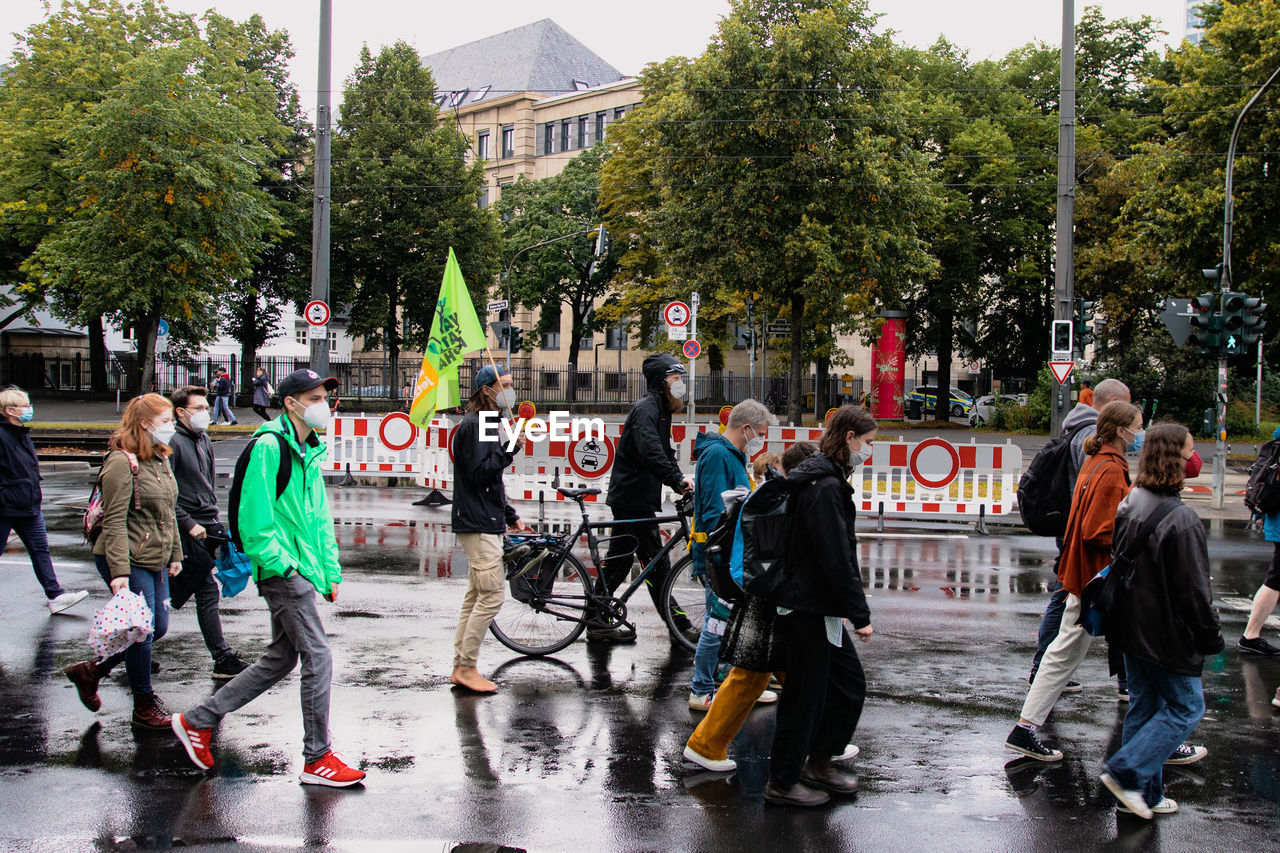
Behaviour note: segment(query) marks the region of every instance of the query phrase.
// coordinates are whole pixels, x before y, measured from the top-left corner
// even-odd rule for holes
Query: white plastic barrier
[[[419,477],[422,471],[426,444],[425,433],[410,421],[407,415],[401,412],[395,412],[382,416],[340,416],[333,418],[323,437],[328,453],[322,465],[325,471],[344,472],[369,477]]]

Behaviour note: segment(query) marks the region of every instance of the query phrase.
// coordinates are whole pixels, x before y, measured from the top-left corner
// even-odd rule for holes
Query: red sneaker
[[[214,760],[210,747],[212,729],[199,729],[189,726],[186,722],[183,714],[174,714],[172,718],[171,726],[177,737],[184,746],[188,755],[194,764],[202,770],[208,770],[212,768]]]
[[[317,761],[306,764],[299,778],[301,783],[335,787],[347,787],[361,782],[366,777],[365,773],[350,767],[335,753],[330,751]]]

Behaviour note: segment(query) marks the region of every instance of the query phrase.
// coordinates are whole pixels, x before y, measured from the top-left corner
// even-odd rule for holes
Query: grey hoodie
[[[1096,433],[1096,424],[1099,412],[1090,405],[1078,403],[1063,421],[1063,432],[1066,434],[1078,429],[1071,441],[1071,451],[1069,462],[1070,487],[1073,493],[1078,475],[1084,460],[1083,445],[1086,439]]]

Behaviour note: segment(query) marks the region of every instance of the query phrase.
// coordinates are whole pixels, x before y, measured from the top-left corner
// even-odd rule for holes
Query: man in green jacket
[[[301,699],[304,723],[304,766],[300,782],[341,788],[361,782],[366,774],[348,766],[331,751],[328,725],[332,663],[330,650],[316,605],[316,592],[331,602],[337,599],[342,578],[333,524],[320,465],[327,451],[314,430],[327,428],[330,417],[328,394],[337,387],[337,381],[306,369],[289,374],[277,387],[286,413],[257,429],[241,484],[236,524],[244,552],[250,557],[255,581],[271,612],[272,641],[262,657],[202,703],[173,718],[173,729],[197,767],[210,770],[214,761],[209,747],[212,730],[223,717],[245,705],[288,675],[301,658]],[[290,465],[288,483],[277,498],[278,473],[282,464]]]

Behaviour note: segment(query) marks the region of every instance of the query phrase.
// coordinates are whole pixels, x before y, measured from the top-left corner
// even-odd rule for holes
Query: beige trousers
[[[454,666],[475,666],[484,636],[493,619],[502,607],[504,596],[504,576],[502,560],[502,537],[497,534],[462,533],[456,535],[468,559],[468,587],[463,601],[456,634]]]
[[[1077,596],[1068,593],[1059,633],[1046,651],[1023,705],[1020,717],[1037,726],[1042,725],[1067,684],[1087,655],[1093,639],[1082,626],[1076,624],[1081,612],[1082,602]]]

